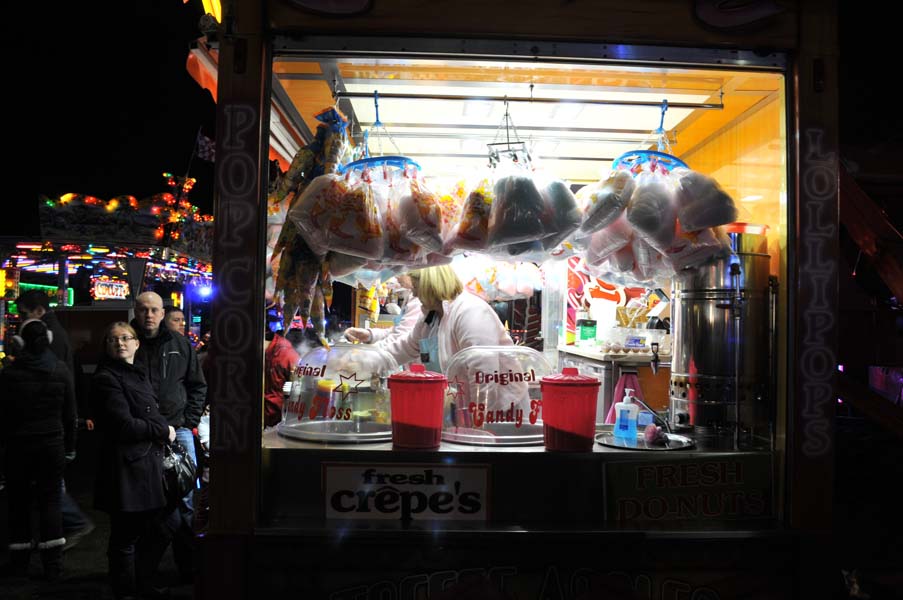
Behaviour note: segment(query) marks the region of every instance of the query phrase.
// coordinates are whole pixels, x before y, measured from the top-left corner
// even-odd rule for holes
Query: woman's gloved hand
[[[352,327],[345,330],[344,335],[345,338],[353,342],[370,343],[372,340],[372,335],[369,329]]]

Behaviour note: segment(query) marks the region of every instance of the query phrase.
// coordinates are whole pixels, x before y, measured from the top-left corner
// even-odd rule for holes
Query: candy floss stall
[[[314,598],[770,598],[829,597],[832,451],[831,429],[837,214],[834,12],[822,3],[752,3],[733,11],[714,3],[649,3],[627,9],[615,3],[455,3],[366,2],[310,5],[277,1],[236,5],[219,39],[217,180],[213,344],[210,521],[201,545],[205,566],[197,594],[217,598],[288,593]],[[535,274],[524,326],[510,323],[515,345],[467,348],[430,369],[387,363],[376,346],[340,342],[304,355],[286,392],[282,423],[263,431],[261,413],[266,262],[279,255],[274,287],[283,297],[286,317],[315,321],[336,280],[368,289],[412,268],[451,263],[471,291],[505,290],[519,297],[518,271]],[[273,183],[264,151],[273,109],[307,138],[288,171]],[[261,232],[274,211],[285,217],[272,254]],[[479,261],[491,261],[493,277],[465,275]]]

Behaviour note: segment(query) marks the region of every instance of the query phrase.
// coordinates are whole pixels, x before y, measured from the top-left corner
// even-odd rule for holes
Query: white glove
[[[363,343],[370,343],[372,339],[372,335],[369,329],[353,327],[345,329],[344,336],[351,341],[355,341]]]
[[[169,426],[169,432],[168,439],[171,444],[176,438],[176,431],[174,427],[173,426]]]

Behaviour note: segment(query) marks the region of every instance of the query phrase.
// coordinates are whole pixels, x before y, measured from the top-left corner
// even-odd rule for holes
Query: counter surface
[[[573,345],[559,345],[558,351],[599,361],[603,361],[622,362],[634,364],[638,363],[643,364],[650,363],[652,359],[652,352],[631,352],[603,353],[598,348],[580,347]],[[661,365],[670,364],[671,358],[671,354],[665,354],[659,353],[659,360]]]

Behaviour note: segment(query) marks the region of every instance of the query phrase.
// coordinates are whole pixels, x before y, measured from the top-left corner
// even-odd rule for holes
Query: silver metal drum
[[[695,437],[709,438],[709,443],[716,447],[766,447],[770,445],[774,419],[771,365],[771,343],[773,332],[772,306],[773,286],[770,282],[766,235],[733,232],[730,236],[733,253],[729,256],[680,273],[673,279],[672,298],[672,356],[670,386],[670,411],[672,424],[676,430],[691,430]]]

